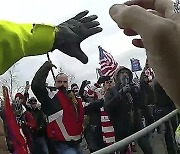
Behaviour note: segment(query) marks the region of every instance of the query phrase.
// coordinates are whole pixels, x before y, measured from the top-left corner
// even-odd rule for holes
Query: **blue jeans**
[[[56,153],[57,154],[83,154],[81,148],[79,144],[75,146],[76,145],[70,146],[70,145],[59,142],[53,142],[52,145],[55,149]]]
[[[33,136],[34,145],[34,149],[33,154],[48,154],[48,152],[49,154],[48,149],[45,137],[44,136],[40,137]]]

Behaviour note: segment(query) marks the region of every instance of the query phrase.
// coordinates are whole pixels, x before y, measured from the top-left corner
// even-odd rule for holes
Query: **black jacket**
[[[59,101],[56,95],[57,91],[57,89],[56,88],[46,87],[46,79],[50,70],[52,66],[52,64],[48,61],[44,63],[36,73],[32,81],[32,83],[31,88],[34,94],[37,98],[40,103],[41,103],[42,111],[48,116],[53,114],[61,110],[63,108],[60,105]]]
[[[176,109],[176,108],[173,102],[170,98],[166,93],[159,83],[156,81],[154,81],[154,85],[155,99],[155,112],[154,114],[155,120],[158,120],[171,112]]]
[[[89,125],[96,125],[101,126],[101,113],[100,108],[103,107],[103,102],[105,101],[101,100],[95,100],[97,101],[90,102],[88,105],[84,107],[85,113],[85,114],[89,116]]]
[[[150,117],[150,113],[148,114],[148,109],[146,107],[142,102],[141,94],[140,93],[140,89],[136,86],[137,85],[131,84],[131,90],[130,92],[133,99],[133,104],[130,104],[129,100],[126,94],[123,93],[117,85],[108,90],[108,91],[105,96],[105,100],[104,105],[105,110],[108,114],[113,125],[114,126],[115,132],[116,141],[122,140],[124,138],[141,129],[142,129],[142,122],[141,118],[142,116],[138,113],[143,113],[141,112],[142,110],[145,114],[146,112]],[[135,122],[131,122],[132,117],[130,114],[131,109],[135,110],[134,111],[133,120]]]
[[[154,105],[155,104],[155,100],[154,91],[152,87],[146,82],[144,81],[140,81],[140,85],[142,98],[144,103],[147,105]]]
[[[37,98],[41,105],[42,110],[47,117],[52,115],[62,110],[61,102],[60,101],[58,97],[58,93],[60,92],[63,93],[64,96],[68,96],[63,98],[63,99],[67,99],[70,101],[71,101],[68,95],[68,91],[66,89],[62,88],[58,89],[54,87],[47,87],[46,84],[46,79],[50,70],[52,66],[52,64],[48,61],[42,65],[35,75],[32,82],[31,88],[34,94]],[[81,141],[81,139],[80,139],[76,141],[70,141],[64,143],[68,144],[79,144]],[[56,140],[56,138],[52,138],[55,140]]]
[[[155,103],[156,107],[163,108],[175,109],[175,106],[173,102],[170,98],[166,93],[159,83],[156,81],[155,81],[153,85],[154,86],[155,98]]]
[[[35,129],[32,133],[33,135],[38,137],[39,136],[45,136],[46,134],[46,117],[44,113],[43,114],[42,110],[38,109],[35,109],[27,108],[27,112],[28,110],[33,116],[35,118],[36,122],[37,125],[36,130]]]

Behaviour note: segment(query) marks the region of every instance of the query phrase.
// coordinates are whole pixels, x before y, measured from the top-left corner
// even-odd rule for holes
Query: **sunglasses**
[[[107,81],[104,82],[110,84],[114,81],[111,80]]]
[[[57,81],[57,83],[68,83],[68,81]]]

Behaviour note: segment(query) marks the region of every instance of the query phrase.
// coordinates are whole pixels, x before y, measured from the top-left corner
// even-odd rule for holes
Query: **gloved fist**
[[[54,67],[56,70],[57,68],[54,64],[53,65],[51,61],[47,61],[46,60],[45,65],[50,68]]]
[[[88,86],[86,85],[90,84],[90,81],[86,80],[85,79],[82,83],[83,86]]]
[[[122,92],[125,93],[132,91],[131,90],[130,84],[125,85],[122,89]]]
[[[86,84],[87,82],[87,80],[84,80],[82,83],[83,87],[84,86],[88,85]]]
[[[133,91],[136,93],[138,93],[140,89],[140,85],[135,84],[134,86],[133,84]]]
[[[100,32],[102,31],[102,28],[96,26],[100,25],[99,24],[99,22],[94,20],[98,18],[96,15],[86,16],[87,15],[89,11],[84,11],[78,14],[74,17],[62,23],[56,27],[57,29],[55,36],[55,41],[53,47],[53,49],[58,49],[64,53],[72,57],[74,57],[81,61],[82,63],[86,63],[88,62],[88,58],[81,49],[80,47],[80,43],[84,40],[90,36]]]

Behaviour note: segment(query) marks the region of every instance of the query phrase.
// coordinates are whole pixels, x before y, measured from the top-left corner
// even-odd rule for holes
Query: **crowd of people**
[[[179,14],[174,12],[173,2],[170,0],[131,0],[122,5],[115,5],[110,8],[110,15],[120,28],[124,29],[124,33],[129,36],[140,34],[142,39],[134,39],[133,44],[138,47],[144,47],[146,51],[148,62],[155,72],[155,76],[149,78],[146,71],[143,71],[140,80],[140,84],[134,83],[132,72],[128,68],[121,66],[116,70],[113,79],[107,76],[101,77],[93,87],[86,92],[89,82],[83,81],[79,89],[76,83],[71,85],[71,89],[68,89],[68,76],[62,72],[55,77],[55,82],[53,87],[47,86],[46,81],[49,72],[54,65],[49,61],[45,62],[39,69],[32,80],[31,86],[34,96],[29,98],[28,89],[30,88],[28,84],[24,94],[17,93],[13,100],[11,105],[3,107],[2,104],[0,123],[0,147],[1,153],[16,153],[20,154],[35,153],[82,154],[82,146],[88,151],[93,152],[121,140],[130,135],[138,131],[175,109],[174,103],[179,106],[179,100],[180,74],[178,67],[180,63],[179,44],[177,37],[179,37]],[[1,32],[0,40],[1,44],[0,52],[1,56],[0,73],[4,73],[13,63],[25,56],[41,54],[58,49],[68,55],[76,58],[83,63],[87,63],[88,59],[80,47],[80,43],[87,38],[102,31],[96,15],[86,16],[89,11],[84,11],[72,18],[56,26],[36,24],[18,24],[0,20]],[[138,139],[138,143],[144,153],[152,153],[152,149],[147,136]],[[169,125],[165,124],[166,131],[165,136],[168,152],[174,154],[172,135],[169,130]],[[131,145],[119,149],[116,153],[122,154],[130,152]],[[148,109],[149,104],[156,105],[153,114]],[[4,105],[9,101],[6,97]],[[12,112],[6,112],[12,107]],[[13,114],[15,118],[8,118]]]
[[[68,76],[64,73],[59,73],[55,78],[54,86],[49,86],[46,82],[47,77],[51,69],[54,65],[49,61],[46,61],[39,69],[36,73],[32,81],[31,85],[26,84],[24,93],[17,93],[15,96],[11,105],[15,116],[15,121],[19,126],[25,140],[26,145],[19,144],[15,144],[16,141],[12,138],[11,132],[8,127],[8,123],[4,113],[4,108],[6,108],[6,104],[2,101],[1,114],[4,124],[4,128],[6,136],[6,141],[8,146],[7,150],[11,153],[18,153],[24,150],[26,151],[22,153],[30,153],[35,154],[44,153],[55,154],[59,153],[66,154],[72,154],[91,153],[101,149],[119,141],[127,137],[149,125],[171,112],[175,109],[175,105],[158,82],[153,71],[149,66],[147,61],[139,79],[134,80],[132,71],[122,65],[116,70],[113,77],[107,76],[100,76],[96,83],[92,85],[90,81],[84,80],[80,86],[76,83],[69,85]],[[174,154],[175,152],[173,139],[174,134],[171,134],[170,126],[168,122],[165,125],[165,135],[164,133],[168,154]],[[149,137],[150,133],[138,139],[137,143],[145,154],[153,154],[153,148],[150,143]],[[127,146],[120,149],[115,153],[127,154],[137,150],[133,147],[135,143],[132,143]],[[177,127],[176,119],[172,119],[173,130],[174,132]],[[30,87],[32,89],[34,96],[30,97],[29,92]]]

